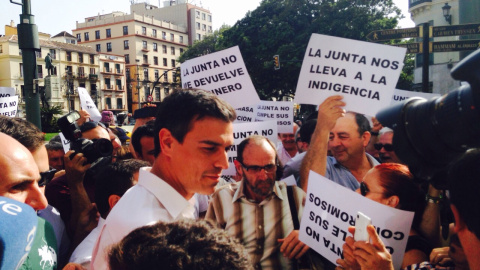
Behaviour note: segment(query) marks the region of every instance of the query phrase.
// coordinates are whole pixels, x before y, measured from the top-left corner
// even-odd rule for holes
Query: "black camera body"
[[[393,144],[395,152],[402,162],[408,165],[412,173],[418,178],[432,182],[437,188],[446,188],[446,169],[450,163],[458,158],[469,149],[480,147],[480,50],[476,50],[452,69],[451,74],[454,79],[469,82],[443,96],[427,100],[420,98],[411,98],[401,103],[380,111],[376,116],[382,125],[394,130]]]
[[[76,122],[80,118],[80,114],[76,111],[73,111],[68,114],[58,119],[58,125],[65,138],[70,141],[70,149],[76,151],[69,157],[71,158],[78,153],[82,153],[87,160],[87,163],[92,164],[92,166],[102,162],[104,160],[111,160],[113,149],[111,141],[104,139],[96,139],[90,140],[82,137],[82,133]]]

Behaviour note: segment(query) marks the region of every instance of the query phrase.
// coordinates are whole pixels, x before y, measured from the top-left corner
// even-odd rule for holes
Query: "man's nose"
[[[44,194],[41,189],[38,185],[36,182],[32,188],[28,190],[28,194],[25,203],[29,205],[37,211],[37,210],[41,210],[46,208],[48,204],[47,200]]]

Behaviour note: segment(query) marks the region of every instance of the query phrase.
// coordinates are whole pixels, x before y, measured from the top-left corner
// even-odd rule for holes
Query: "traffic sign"
[[[150,102],[154,101],[153,100],[153,96],[152,95],[148,95],[147,97],[147,101]]]
[[[423,47],[422,49],[421,43],[408,43],[406,44],[394,44],[393,46],[401,47],[406,48],[407,48],[407,53],[414,54],[422,53],[423,51]]]
[[[423,37],[423,32],[421,27],[414,27],[412,28],[394,29],[382,30],[378,30],[370,32],[366,37],[368,40],[373,41],[378,41],[395,39],[399,39],[417,37]]]
[[[473,35],[480,34],[480,24],[476,23],[478,24],[468,24],[456,25],[442,26],[438,26],[430,27],[430,37],[437,37],[454,36],[469,35]]]
[[[463,51],[475,50],[479,48],[480,48],[480,39],[475,39],[477,40],[463,40],[453,41],[431,42],[430,45],[430,52],[442,52]]]

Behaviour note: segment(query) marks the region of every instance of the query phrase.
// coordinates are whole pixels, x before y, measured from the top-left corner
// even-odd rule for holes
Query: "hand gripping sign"
[[[336,265],[336,260],[343,257],[343,252],[342,247],[348,235],[348,226],[354,226],[357,212],[359,211],[370,217],[381,239],[391,254],[393,259],[394,269],[400,269],[414,214],[413,212],[399,210],[376,202],[360,195],[310,170],[308,182],[306,205],[305,206],[300,226],[300,234],[299,239],[313,249]]]
[[[381,109],[390,105],[391,98],[403,66],[403,62],[406,49],[392,46],[359,41],[317,34],[312,34],[304,58],[297,86],[294,103],[312,104],[316,105],[320,104],[328,97],[334,95],[342,95],[347,105],[345,109],[368,115],[375,115]]]
[[[100,113],[92,99],[85,88],[79,87],[78,88],[79,97],[81,102],[81,107],[90,114],[90,118],[95,121],[98,122],[100,121],[102,117]]]

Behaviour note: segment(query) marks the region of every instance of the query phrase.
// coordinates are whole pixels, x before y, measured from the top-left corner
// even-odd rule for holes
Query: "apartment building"
[[[97,52],[90,47],[51,40],[49,35],[42,34],[39,39],[41,50],[36,53],[37,57],[37,67],[39,91],[45,90],[50,105],[60,105],[66,113],[69,109],[80,110],[80,102],[78,96],[78,87],[85,87],[94,97],[98,88],[98,81],[99,61]],[[19,99],[19,117],[25,116],[24,87],[24,83],[22,53],[18,46],[18,37],[12,26],[6,26],[7,30],[5,32],[11,34],[0,37],[0,86],[15,88]],[[48,72],[45,65],[45,57],[50,54],[54,68],[52,76],[47,76]]]
[[[146,15],[164,20],[183,27],[187,28],[189,41],[188,45],[192,45],[196,41],[203,40],[208,35],[213,33],[212,15],[210,11],[201,7],[187,3],[187,0],[179,0],[175,1],[163,1],[163,7],[159,8],[153,5],[143,3],[131,4],[131,12],[137,14]]]
[[[127,110],[125,66],[125,60],[124,56],[112,54],[101,53],[99,54],[100,70],[99,74],[100,88],[100,99],[99,110],[108,110],[112,111],[116,114]]]
[[[177,59],[183,51],[187,49],[188,43],[188,29],[146,14],[140,15],[134,12],[128,14],[121,12],[114,12],[109,14],[95,16],[86,18],[84,22],[76,24],[76,28],[73,32],[78,44],[91,46],[99,53],[119,55],[124,56],[126,76],[126,85],[128,105],[128,111],[132,112],[141,106],[152,96],[154,101],[161,101],[173,86],[168,82],[172,82],[173,72],[177,66]],[[162,84],[156,84],[155,89],[151,89],[157,80],[163,80]]]

